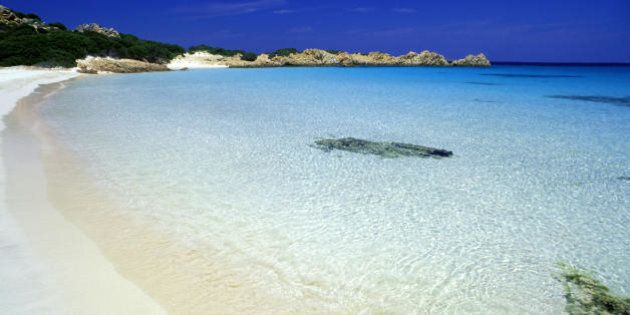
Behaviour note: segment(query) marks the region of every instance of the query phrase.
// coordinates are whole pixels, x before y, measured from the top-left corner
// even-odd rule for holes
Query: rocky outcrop
[[[245,68],[277,67],[288,66],[308,66],[312,67],[339,66],[345,67],[360,66],[451,66],[445,57],[435,52],[424,51],[419,53],[411,52],[399,57],[380,52],[371,52],[367,54],[340,52],[336,53],[318,49],[308,49],[286,56],[278,55],[271,57],[267,54],[261,54],[253,61],[243,60],[241,54],[230,56],[223,56],[201,51],[181,55],[175,58],[167,66],[128,59],[96,58],[87,58],[79,61],[79,71],[91,73],[98,72],[118,72],[123,73],[151,71],[177,70],[187,68],[203,68],[222,67]],[[485,56],[481,54],[477,56],[470,56],[454,62],[453,65],[462,66],[490,66]]]
[[[453,66],[476,67],[487,67],[491,66],[491,63],[483,53],[481,53],[477,55],[467,55],[465,58],[453,61],[452,64]]]
[[[410,66],[448,66],[449,64],[444,56],[434,52],[430,52],[425,50],[420,53],[410,52],[398,58],[401,65]]]
[[[89,73],[93,74],[100,73],[133,73],[159,71],[167,71],[170,69],[165,65],[129,59],[120,59],[97,57],[88,57],[86,58],[77,60],[77,71],[83,73]]]
[[[347,56],[348,56],[349,60],[345,60],[345,66],[393,66],[400,65],[399,58],[392,56],[386,53],[378,52],[371,52],[367,54],[353,53],[352,54],[342,53]]]
[[[4,6],[0,5],[0,33],[2,30],[2,28],[10,28],[17,27],[23,25],[28,25],[32,27],[37,31],[47,31],[55,27],[48,26],[35,15],[23,14],[12,10]]]
[[[341,150],[356,153],[377,155],[386,158],[409,157],[432,157],[439,158],[452,156],[452,152],[447,150],[432,148],[414,144],[391,142],[377,142],[347,137],[349,138],[331,139],[323,139],[315,141],[314,147],[328,152],[334,150]]]
[[[75,30],[79,32],[84,32],[89,31],[99,33],[109,37],[120,37],[120,36],[119,32],[112,28],[109,28],[103,27],[95,23],[92,23],[88,24],[83,24],[78,26]]]
[[[267,67],[290,66],[344,66],[348,67],[353,66],[449,66],[451,65],[444,56],[434,52],[426,51],[418,53],[414,52],[410,52],[405,55],[397,57],[381,52],[371,52],[367,54],[341,52],[334,53],[318,49],[308,49],[301,52],[291,54],[287,56],[278,56],[270,57],[265,54],[261,54],[256,60],[251,62],[242,60],[239,55],[228,57],[219,58],[216,62],[231,67]],[[457,66],[490,66],[489,60],[482,54],[475,56],[469,56],[455,62]]]
[[[17,16],[13,11],[5,7],[0,5],[0,24],[5,25],[10,27],[13,26],[18,26],[22,24],[23,23],[22,19]]]
[[[354,66],[452,66],[444,56],[434,52],[424,51],[419,53],[411,52],[399,57],[380,52],[371,52],[367,54],[340,52],[333,52],[317,49],[307,49],[301,52],[293,53],[285,56],[279,55],[271,57],[267,54],[260,54],[255,61],[243,60],[240,54],[229,56],[214,55],[206,52],[197,52],[180,56],[172,60],[183,64],[187,62],[212,66],[225,66],[239,68],[276,67],[287,66],[308,66],[312,67],[333,66],[349,67]],[[452,65],[461,66],[491,66],[484,54],[476,56],[471,55],[463,59],[455,61]]]
[[[298,66],[328,66],[339,65],[339,61],[336,54],[333,54],[323,50],[317,49],[307,49],[300,53],[291,54],[287,57],[282,57],[286,60],[285,64],[289,65]]]

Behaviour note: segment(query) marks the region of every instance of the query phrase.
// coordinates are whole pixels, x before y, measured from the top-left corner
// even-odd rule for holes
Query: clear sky
[[[88,22],[94,22],[145,38],[188,46],[201,44],[263,52],[285,47],[334,49],[365,52],[377,50],[397,54],[427,49],[439,52],[451,59],[470,53],[484,52],[494,61],[585,62],[630,62],[630,0],[441,0],[419,1],[331,0],[309,1],[287,0],[182,0],[153,0],[149,1],[117,0],[98,1],[92,0],[0,0],[1,4],[20,11],[37,13],[47,22],[59,21],[71,27]]]

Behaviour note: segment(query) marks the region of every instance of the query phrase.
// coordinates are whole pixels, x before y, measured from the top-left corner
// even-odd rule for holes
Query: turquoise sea
[[[556,279],[559,261],[591,270],[617,293],[630,294],[630,180],[630,71],[630,67],[574,67],[496,66],[488,69],[458,68],[321,68],[219,69],[86,77],[69,83],[66,88],[46,99],[39,111],[41,121],[64,149],[77,159],[77,164],[112,202],[111,213],[143,224],[171,240],[168,247],[177,246],[195,254],[195,260],[168,256],[153,282],[156,286],[171,273],[186,273],[185,279],[197,279],[179,300],[194,305],[211,300],[239,311],[256,311],[262,301],[268,301],[265,310],[316,313],[515,313],[554,314],[564,311],[563,287]],[[348,136],[372,140],[405,142],[452,150],[453,158],[388,158],[337,151],[325,152],[311,146],[316,139]],[[144,243],[131,235],[125,240],[142,252]],[[112,225],[110,234],[126,234]]]

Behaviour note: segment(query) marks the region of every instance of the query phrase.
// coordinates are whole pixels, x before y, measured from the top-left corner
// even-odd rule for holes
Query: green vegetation
[[[56,29],[63,30],[67,30],[67,28],[63,23],[57,22],[53,22],[55,23],[49,23],[48,25],[51,27],[58,28]]]
[[[110,37],[94,32],[86,32],[82,33],[64,30],[59,24],[53,24],[54,28],[44,31],[35,29],[28,25],[22,25],[0,33],[0,66],[28,65],[72,67],[76,65],[75,60],[83,58],[88,55],[127,58],[159,63],[167,62],[177,55],[183,53],[184,49],[176,45],[165,44],[151,41],[142,40],[132,35],[123,34],[120,38]]]
[[[227,57],[234,56],[240,53],[244,53],[244,51],[240,50],[230,50],[222,48],[217,47],[213,47],[205,45],[195,45],[197,46],[192,46],[187,50],[191,53],[198,52],[198,51],[207,52],[211,54],[225,56]]]
[[[255,61],[257,59],[258,55],[255,53],[250,52],[246,52],[242,54],[241,59],[247,61]]]
[[[33,13],[25,13],[14,11],[13,11],[16,16],[20,18],[34,19],[35,20],[41,21],[41,18],[37,15]]]
[[[81,59],[88,55],[135,59],[157,63],[167,62],[177,55],[184,53],[184,49],[179,46],[143,40],[131,35],[124,34],[119,37],[112,37],[96,32],[83,32],[69,31],[63,23],[44,24],[36,14],[25,14],[1,7],[0,12],[0,66],[30,65],[76,67],[76,59]]]
[[[331,54],[337,55],[338,54],[344,52],[340,50],[324,50],[327,52]]]
[[[295,53],[296,53],[300,52],[296,49],[294,48],[283,48],[274,51],[269,54],[269,57],[272,58],[276,56],[285,56],[285,57]]]
[[[16,12],[0,5],[0,66],[31,65],[49,67],[76,67],[76,60],[84,58],[89,55],[101,57],[126,58],[139,60],[154,63],[167,63],[175,57],[186,52],[181,46],[144,40],[128,34],[119,34],[113,30],[101,28],[96,25],[89,25],[78,31],[69,30],[63,23],[58,22],[45,24],[37,14]],[[201,51],[216,55],[229,57],[240,56],[241,60],[253,62],[258,58],[258,54],[241,50],[234,50],[204,45],[197,45],[189,48],[190,53]],[[295,48],[282,48],[269,53],[270,58],[278,56],[286,57],[301,52]],[[325,50],[334,55],[342,52],[338,50]]]
[[[565,294],[565,298],[567,302],[566,311],[570,314],[615,314],[630,315],[630,297],[624,297],[616,295],[607,287],[598,280],[590,273],[567,264],[560,263],[561,273],[558,279],[564,286]]]
[[[189,52],[192,53],[200,51],[209,53],[211,54],[224,56],[229,57],[235,56],[240,53],[242,60],[251,61],[255,61],[258,55],[256,53],[243,51],[244,50],[231,50],[217,47],[213,47],[205,45],[198,45],[189,47]]]

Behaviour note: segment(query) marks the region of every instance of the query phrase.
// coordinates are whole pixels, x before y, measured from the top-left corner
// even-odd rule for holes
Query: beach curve
[[[9,128],[14,121],[10,116],[21,106],[28,106],[63,87],[63,82],[80,76],[73,70],[52,70],[29,67],[0,68],[0,113],[4,118],[0,125],[3,132],[0,150],[0,201],[0,280],[3,284],[0,289],[0,313],[53,313],[158,314],[165,313],[164,309],[140,289],[117,272],[93,241],[52,206],[48,199],[47,184],[40,155],[38,139]]]

